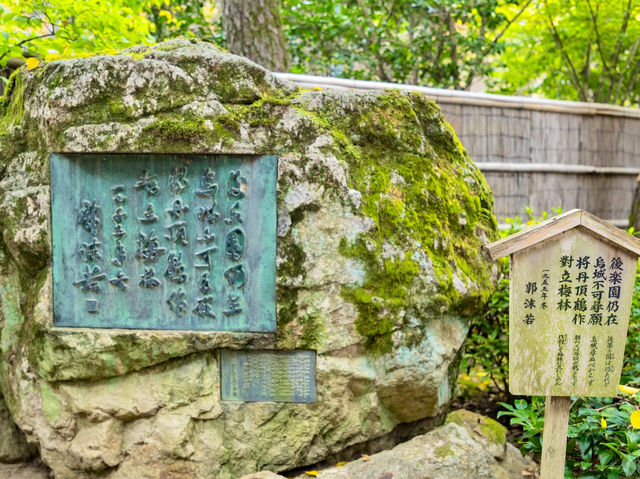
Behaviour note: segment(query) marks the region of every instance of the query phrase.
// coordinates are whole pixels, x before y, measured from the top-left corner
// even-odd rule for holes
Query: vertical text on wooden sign
[[[523,395],[584,396],[616,396],[621,369],[637,263],[636,258],[580,229],[574,229],[514,254],[511,259],[510,322],[510,389],[513,394]]]

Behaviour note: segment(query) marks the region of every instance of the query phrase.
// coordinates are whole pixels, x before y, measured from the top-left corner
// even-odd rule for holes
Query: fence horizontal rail
[[[410,85],[295,74],[277,73],[278,77],[309,89],[377,91],[391,89],[419,92],[438,102],[445,117],[450,123],[459,139],[484,175],[494,195],[494,213],[499,219],[518,216],[525,217],[527,208],[539,213],[558,207],[565,209],[582,208],[618,226],[625,227],[640,176],[640,109],[601,104],[499,95]]]
[[[290,81],[307,88],[320,87],[343,89],[376,90],[395,89],[421,92],[440,103],[458,104],[491,107],[544,111],[583,115],[603,115],[636,118],[640,118],[640,110],[632,108],[606,104],[544,99],[463,91],[403,84],[385,82],[357,80],[288,73],[275,73],[279,78]]]
[[[626,175],[635,176],[640,175],[640,167],[636,168],[632,167],[600,167],[588,165],[566,164],[534,163],[493,162],[475,162],[476,166],[483,172],[512,172],[535,173],[555,173],[578,174]]]

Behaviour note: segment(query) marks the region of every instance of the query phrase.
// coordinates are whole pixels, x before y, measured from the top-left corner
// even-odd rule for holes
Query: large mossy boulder
[[[423,429],[442,421],[454,392],[460,350],[468,328],[468,317],[486,300],[493,286],[492,267],[482,245],[496,238],[491,192],[434,103],[419,94],[400,92],[305,91],[283,81],[253,63],[205,43],[174,41],[151,47],[136,47],[115,55],[52,62],[12,76],[0,105],[0,355],[0,384],[13,417],[58,478],[234,478],[263,468],[279,471],[316,462],[352,446],[387,439],[400,430]],[[53,328],[48,157],[51,152],[74,152],[278,154],[277,334],[68,329]],[[316,404],[222,403],[219,391],[219,348],[311,348],[318,351]]]

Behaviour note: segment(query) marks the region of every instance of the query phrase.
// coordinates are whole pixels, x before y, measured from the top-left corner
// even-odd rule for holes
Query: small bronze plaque
[[[54,302],[54,325],[69,327],[235,331],[275,331],[276,182],[277,178],[277,158],[272,156],[51,154],[51,182]]]
[[[316,359],[315,351],[307,350],[288,351],[266,350],[222,350],[221,355],[221,371],[222,399],[226,401],[248,401],[293,402],[308,403],[316,401],[315,363]]]

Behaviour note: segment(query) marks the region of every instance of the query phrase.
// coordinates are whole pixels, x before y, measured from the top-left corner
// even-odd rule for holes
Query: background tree
[[[502,37],[532,1],[530,0],[308,0],[303,2],[296,0],[283,0],[285,27],[292,59],[292,72],[310,72],[327,75],[431,85],[468,90],[474,80],[487,74],[492,68],[488,61],[502,50]],[[505,15],[505,6],[514,6],[513,10]]]
[[[149,2],[145,8],[145,14],[153,24],[152,29],[154,41],[158,42],[173,38],[182,37],[196,38],[213,42],[221,46],[226,46],[226,41],[224,35],[221,14],[221,6],[210,0],[165,0],[160,2]]]
[[[142,0],[124,0],[109,2],[98,0],[85,0],[81,2],[70,0],[4,0],[0,5],[0,67],[5,68],[9,59],[20,59],[26,57],[55,58],[61,56],[71,56],[86,55],[100,51],[111,51],[142,43],[153,42],[152,25],[145,14],[145,8],[150,3]]]
[[[287,54],[280,14],[280,0],[224,0],[222,18],[226,36],[227,46],[232,53],[244,56],[273,71],[287,71],[288,67]]]
[[[0,87],[12,70],[23,64],[27,57],[47,60],[103,53],[114,53],[129,46],[159,42],[169,38],[188,37],[204,39],[224,44],[219,8],[212,2],[200,0],[118,0],[107,2],[100,0],[3,0],[0,4]]]
[[[495,90],[502,93],[539,94],[550,98],[609,103],[620,105],[639,105],[640,99],[640,0],[536,0],[533,6],[523,14],[520,20],[506,35],[507,47],[499,59],[500,64],[493,76],[492,86]]]

